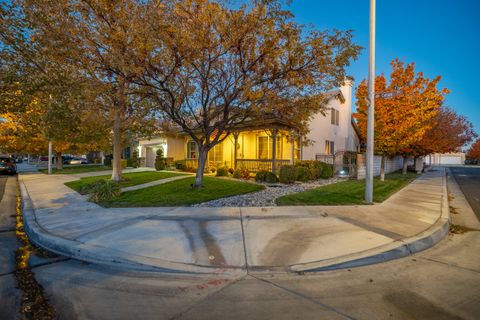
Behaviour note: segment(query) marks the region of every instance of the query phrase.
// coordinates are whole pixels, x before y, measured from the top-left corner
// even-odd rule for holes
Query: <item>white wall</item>
[[[397,171],[403,168],[403,160],[402,156],[396,156],[392,158],[387,158],[385,165],[385,173],[389,173]],[[365,154],[357,154],[357,179],[364,179],[366,175],[366,161]],[[381,167],[381,156],[375,155],[374,158],[374,176],[379,176]]]
[[[465,153],[461,152],[456,152],[458,153],[445,153],[441,154],[437,153],[425,156],[425,161],[428,165],[457,164],[464,164],[465,162]]]
[[[334,146],[335,152],[343,150],[355,151],[359,142],[351,123],[352,107],[352,90],[353,82],[347,79],[346,82],[340,89],[345,99],[344,104],[337,98],[331,99],[327,106],[328,109],[332,108],[339,111],[339,126],[331,124],[331,110],[327,111],[325,116],[320,113],[316,114],[310,123],[309,132],[307,139],[313,142],[312,145],[304,146],[302,152],[302,160],[315,160],[315,154],[325,154],[325,140],[334,141]]]

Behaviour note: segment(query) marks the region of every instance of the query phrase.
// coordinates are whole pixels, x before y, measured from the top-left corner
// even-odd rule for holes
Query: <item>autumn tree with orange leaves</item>
[[[475,143],[473,143],[467,153],[467,158],[472,159],[476,159],[474,160],[480,161],[480,139],[477,139]]]
[[[381,168],[381,179],[384,179],[385,158],[401,154],[404,158],[403,174],[406,174],[408,157],[412,155],[412,147],[420,142],[428,131],[433,127],[433,120],[437,115],[443,103],[444,96],[448,93],[448,89],[437,89],[437,85],[441,78],[439,76],[432,79],[426,78],[422,72],[415,73],[415,63],[406,64],[396,59],[391,62],[392,70],[389,82],[384,74],[377,76],[375,82],[375,130],[374,135],[375,153],[382,155]],[[367,81],[363,81],[356,90],[357,106],[355,117],[361,133],[365,138],[367,129],[368,95]]]
[[[423,138],[417,144],[413,145],[412,150],[414,156],[422,156],[434,153],[444,153],[461,151],[460,148],[473,141],[477,135],[474,130],[473,125],[467,118],[456,113],[453,109],[442,106],[437,115],[432,120],[432,125],[431,129],[427,131]]]

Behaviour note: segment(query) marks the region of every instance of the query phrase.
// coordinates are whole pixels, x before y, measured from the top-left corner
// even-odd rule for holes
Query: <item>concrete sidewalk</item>
[[[67,175],[21,174],[20,181],[23,199],[26,230],[33,242],[54,252],[81,260],[149,271],[189,272],[204,273],[262,271],[317,271],[376,263],[412,254],[432,246],[448,233],[449,217],[446,183],[443,169],[437,169],[423,175],[383,203],[370,206],[341,206],[217,208],[170,207],[152,208],[103,208],[95,204],[87,202],[85,198],[62,184],[75,178]]]

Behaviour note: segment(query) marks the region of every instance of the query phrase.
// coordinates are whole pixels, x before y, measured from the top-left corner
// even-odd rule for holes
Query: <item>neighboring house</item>
[[[453,153],[437,153],[425,156],[424,159],[424,163],[425,161],[427,165],[463,165],[465,162],[466,154],[462,152],[457,152]]]
[[[295,129],[284,120],[272,118],[259,121],[247,121],[240,126],[237,131],[210,150],[208,157],[208,167],[226,166],[230,168],[244,167],[251,171],[257,171],[261,169],[276,171],[283,164],[293,164],[295,160],[314,160],[334,153],[341,150],[358,151],[359,139],[351,114],[352,104],[352,83],[349,79],[340,89],[328,92],[329,98],[326,114],[317,113],[312,119],[310,125],[310,133],[304,138],[309,142],[307,146],[303,145],[299,138],[295,138]],[[139,140],[138,147],[141,164],[148,167],[154,167],[156,151],[161,147],[164,151],[165,157],[184,161],[187,167],[196,167],[198,152],[196,144],[188,135],[180,133],[176,135],[168,135],[145,140]]]

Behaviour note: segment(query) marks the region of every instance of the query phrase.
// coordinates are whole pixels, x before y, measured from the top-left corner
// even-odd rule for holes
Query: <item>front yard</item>
[[[194,177],[191,177],[155,186],[133,191],[124,192],[118,197],[108,201],[101,202],[100,204],[105,207],[140,207],[173,206],[187,206],[216,199],[258,191],[265,189],[263,185],[225,179],[210,177],[204,177],[204,183],[202,188],[198,189],[192,189],[191,186],[194,181]]]
[[[127,187],[142,184],[153,181],[160,180],[172,177],[179,176],[183,176],[186,174],[179,173],[165,172],[161,172],[147,171],[145,172],[125,173],[121,176],[125,179],[119,183],[121,187]],[[101,176],[85,177],[78,180],[65,183],[68,187],[82,194],[86,194],[89,186],[99,180],[103,179],[107,180],[110,179],[111,175],[103,175]]]
[[[350,180],[329,185],[313,189],[303,192],[283,196],[276,199],[276,203],[281,206],[296,205],[343,205],[364,204],[365,180]],[[415,179],[418,175],[409,172],[405,177],[399,171],[395,173],[387,174],[383,182],[376,178],[374,180],[374,202],[382,202]]]

